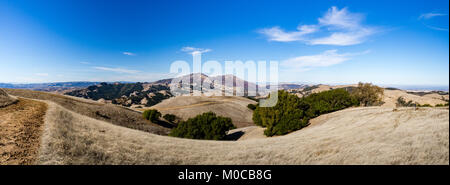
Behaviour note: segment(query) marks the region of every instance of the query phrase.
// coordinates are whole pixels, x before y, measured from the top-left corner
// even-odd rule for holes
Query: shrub
[[[252,104],[248,104],[248,106],[247,107],[252,110],[255,110],[256,109],[256,105]]]
[[[422,104],[424,105],[418,104],[418,107],[433,107],[429,104]]]
[[[384,92],[383,88],[373,85],[370,83],[365,83],[359,82],[358,87],[352,90],[351,95],[356,98],[359,102],[361,106],[372,106],[381,104],[382,102],[381,100],[384,93]]]
[[[331,112],[357,105],[358,101],[354,98],[344,89],[334,89],[336,90],[325,91],[320,93],[316,93],[306,97],[301,98],[282,90],[278,91],[278,103],[273,107],[256,107],[256,108],[253,114],[253,120],[255,124],[263,127],[267,127],[264,133],[268,136],[279,135],[283,135],[302,128],[309,124],[309,119],[316,117],[322,114]]]
[[[186,121],[184,121],[179,124],[171,131],[170,136],[186,138],[195,139],[222,140],[225,137],[228,130],[236,128],[232,123],[231,118],[216,116],[216,114],[212,112],[208,112],[197,116],[193,118],[190,118]]]
[[[143,113],[143,117],[146,119],[152,121],[150,122],[154,122],[158,121],[161,116],[161,114],[158,110],[154,109],[148,109],[150,110],[145,110]]]
[[[399,97],[397,100],[396,106],[399,107],[415,107],[416,105],[416,103],[413,103],[412,100],[411,100],[407,102],[406,101],[403,97]]]
[[[171,114],[165,114],[163,117],[164,119],[172,123],[176,120],[177,117],[175,115]]]

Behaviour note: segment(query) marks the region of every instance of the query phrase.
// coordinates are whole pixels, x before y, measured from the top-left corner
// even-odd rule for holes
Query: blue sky
[[[303,82],[335,84],[355,83],[359,81],[381,84],[414,85],[449,85],[449,20],[448,1],[432,0],[428,1],[410,0],[383,1],[339,0],[305,1],[200,1],[119,1],[111,0],[99,1],[69,0],[39,1],[25,1],[21,0],[9,1],[0,0],[0,82],[27,83],[73,81],[151,81],[167,77],[172,62],[178,60],[192,61],[191,51],[202,52],[202,61],[213,60],[223,61],[228,60],[272,60],[279,61],[279,80],[285,82]]]

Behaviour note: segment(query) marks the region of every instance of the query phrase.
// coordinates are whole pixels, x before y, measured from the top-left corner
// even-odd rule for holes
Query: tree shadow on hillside
[[[232,133],[225,136],[224,139],[224,140],[228,140],[235,141],[239,139],[240,137],[244,135],[244,132],[242,131],[239,131]]]
[[[158,120],[151,123],[157,124],[163,127],[172,129],[172,127],[173,129],[176,125],[166,121],[160,120]]]

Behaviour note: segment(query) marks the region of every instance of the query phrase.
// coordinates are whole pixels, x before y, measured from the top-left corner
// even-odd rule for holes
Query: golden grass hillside
[[[384,92],[383,100],[381,101],[386,102],[381,106],[388,107],[396,107],[397,100],[399,97],[403,97],[406,101],[411,101],[416,102],[422,105],[425,104],[431,104],[429,105],[434,106],[437,104],[444,104],[448,103],[442,99],[447,99],[448,101],[448,95],[442,96],[438,95],[437,93],[429,94],[422,96],[411,94],[410,94],[403,90],[389,90],[385,89]]]
[[[9,105],[17,102],[17,99],[8,95],[6,92],[1,89],[0,90],[0,108],[3,107],[5,107]]]
[[[101,103],[84,99],[61,95],[51,93],[27,90],[19,89],[3,89],[8,93],[12,95],[28,98],[42,100],[46,100],[54,102],[59,105],[67,109],[78,113],[82,115],[97,119],[106,121],[113,124],[118,125],[129,128],[140,130],[147,132],[152,133],[163,135],[168,135],[170,129],[150,122],[142,117],[142,113],[135,111],[122,107],[114,105]]]
[[[115,125],[78,114],[50,101],[45,120],[45,127],[38,163],[43,164],[445,164],[449,164],[449,109],[421,108],[417,110],[409,108],[403,108],[395,111],[391,108],[370,107],[366,108],[354,108],[340,111],[318,117],[318,121],[310,126],[285,136],[260,139],[252,139],[240,141],[214,141],[183,139],[157,135]]]
[[[221,116],[230,117],[236,127],[242,127],[254,125],[252,120],[252,116],[253,112],[246,106],[249,104],[256,104],[256,102],[247,98],[243,97],[229,96],[177,96],[164,100],[160,103],[156,105],[151,107],[151,108],[159,110],[163,114],[173,114],[185,120],[196,116],[205,112],[211,111]]]

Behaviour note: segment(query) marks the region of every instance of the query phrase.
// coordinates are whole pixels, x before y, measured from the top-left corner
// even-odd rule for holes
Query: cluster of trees
[[[231,118],[216,116],[216,114],[212,112],[207,112],[187,120],[180,123],[171,131],[170,136],[186,138],[195,139],[220,140],[224,139],[228,130],[236,128],[232,123]]]
[[[278,103],[273,107],[261,107],[248,105],[249,109],[254,109],[253,116],[253,120],[255,124],[266,128],[264,134],[268,136],[279,135],[283,135],[307,126],[309,124],[309,120],[323,114],[332,112],[354,106],[370,106],[382,104],[383,89],[369,83],[359,83],[357,87],[335,89],[318,93],[316,93],[300,98],[283,90],[278,91]]]
[[[155,122],[160,121],[160,118],[162,114],[157,110],[155,109],[144,110],[143,115],[144,119],[150,120],[151,122]],[[165,114],[163,117],[165,120],[173,124],[177,122],[179,119],[176,115],[170,114]]]
[[[309,124],[309,120],[322,114],[331,112],[349,107],[358,105],[359,102],[344,89],[337,89],[313,94],[306,97],[301,98],[282,90],[278,91],[278,103],[273,107],[256,107],[253,114],[253,120],[255,124],[266,128],[264,134],[268,136],[279,135],[283,135],[302,128]]]
[[[171,130],[170,136],[186,138],[195,139],[221,140],[226,136],[226,131],[236,128],[233,124],[231,118],[218,116],[212,112],[206,112],[195,117],[191,118],[186,121],[181,121],[176,115],[170,114],[166,114],[162,117],[167,121],[177,126]],[[154,109],[150,109],[143,112],[143,117],[148,120],[152,122],[156,122],[161,121],[160,119],[162,114],[158,110]]]

